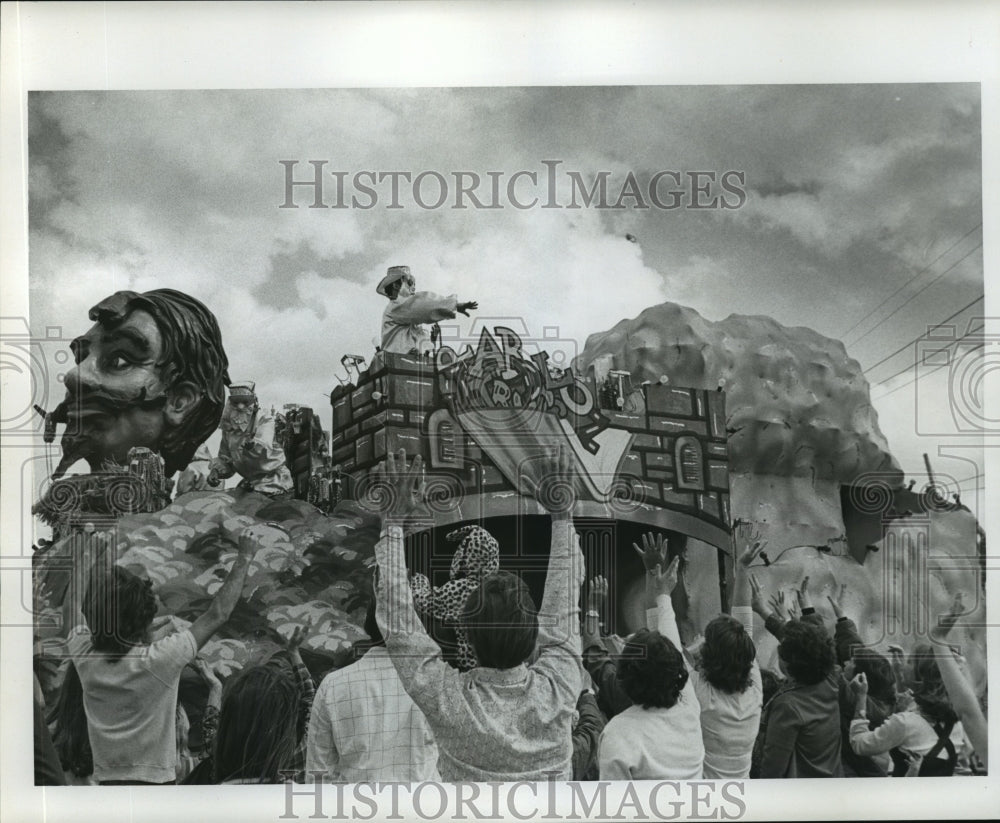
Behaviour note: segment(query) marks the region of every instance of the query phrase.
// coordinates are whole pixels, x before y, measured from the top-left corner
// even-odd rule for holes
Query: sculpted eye
[[[110,361],[110,367],[114,369],[123,369],[128,368],[131,364],[131,362],[125,358],[119,355],[112,357]]]

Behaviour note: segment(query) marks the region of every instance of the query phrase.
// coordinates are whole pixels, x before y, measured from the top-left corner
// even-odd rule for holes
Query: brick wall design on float
[[[414,356],[379,353],[367,372],[362,372],[357,385],[343,384],[330,394],[332,413],[331,459],[343,474],[345,497],[353,497],[361,489],[370,470],[390,452],[405,449],[408,455],[422,454],[427,467],[428,487],[436,525],[525,513],[525,502],[497,466],[450,413],[432,360]],[[654,384],[643,385],[644,409],[637,412],[601,410],[610,427],[632,433],[631,444],[621,463],[613,496],[608,503],[582,502],[581,516],[623,519],[678,531],[716,546],[729,546],[730,508],[724,392]]]

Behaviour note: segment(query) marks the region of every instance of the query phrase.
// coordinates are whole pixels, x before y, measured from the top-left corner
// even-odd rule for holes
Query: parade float
[[[682,556],[683,578],[673,597],[685,642],[727,606],[733,559],[729,533],[737,519],[754,523],[769,544],[758,576],[773,590],[793,588],[808,574],[817,604],[829,616],[825,597],[847,584],[846,606],[868,643],[913,645],[929,619],[912,608],[912,593],[919,589],[942,614],[956,592],[964,592],[969,614],[951,640],[962,646],[978,688],[985,689],[982,542],[974,515],[932,482],[908,485],[879,429],[864,376],[841,344],[805,328],[787,328],[766,317],[733,316],[714,323],[677,304],[664,303],[591,338],[573,364],[554,366],[541,340],[531,345],[508,327],[485,328],[466,345],[440,345],[430,356],[376,353],[367,369],[354,357],[354,374],[331,391],[329,446],[317,410],[289,405],[278,427],[294,483],[292,498],[276,499],[243,489],[189,491],[173,498],[155,443],[135,447],[123,465],[107,460],[89,475],[57,479],[34,508],[54,533],[35,548],[38,669],[47,692],[58,686],[62,628],[55,619],[71,563],[101,555],[149,576],[166,611],[182,625],[202,610],[232,564],[236,534],[251,522],[268,524],[237,611],[203,653],[226,674],[271,654],[297,624],[307,627],[303,655],[315,676],[346,662],[372,594],[373,549],[378,533],[372,474],[389,450],[424,456],[429,494],[426,523],[408,541],[408,563],[437,586],[446,581],[454,548],[444,536],[461,525],[481,524],[500,541],[502,568],[517,571],[539,593],[544,575],[548,524],[534,500],[520,493],[543,452],[559,442],[570,446],[576,466],[577,523],[589,571],[611,580],[609,629],[624,635],[642,622],[642,566],[631,547],[646,530],[667,533],[670,554]],[[774,643],[760,626],[757,639],[763,665],[774,666]]]

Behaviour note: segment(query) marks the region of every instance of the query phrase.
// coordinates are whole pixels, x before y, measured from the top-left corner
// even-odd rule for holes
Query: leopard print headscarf
[[[464,630],[459,624],[460,615],[467,598],[479,585],[483,578],[499,570],[499,543],[486,529],[474,525],[461,528],[448,534],[447,541],[459,543],[451,564],[449,581],[436,589],[432,588],[427,577],[419,573],[412,576],[410,583],[415,607],[420,614],[430,615],[455,628],[458,650],[458,667],[464,671],[475,667],[478,662]]]

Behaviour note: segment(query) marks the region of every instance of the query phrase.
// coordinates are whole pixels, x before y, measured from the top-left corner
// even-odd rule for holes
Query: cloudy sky
[[[982,313],[981,142],[978,85],[896,85],[123,92],[38,92],[30,96],[30,312],[34,332],[59,324],[69,337],[85,330],[87,308],[115,289],[178,288],[201,298],[219,317],[234,379],[255,378],[264,403],[300,402],[324,409],[344,352],[371,354],[385,301],[373,289],[389,264],[410,264],[420,287],[480,301],[480,317],[520,317],[531,334],[558,325],[561,337],[578,341],[665,299],[682,303],[717,321],[732,313],[770,315],[783,324],[808,326],[843,341],[868,374],[884,433],[905,470],[922,471],[921,452],[931,452],[937,468],[974,489],[979,454],[947,445],[967,441],[950,433],[948,368],[915,381],[913,340],[954,313],[960,338]],[[630,171],[644,185],[656,171],[743,171],[747,200],[740,209],[639,209],[633,197],[623,209],[454,209],[454,171],[473,171],[483,178],[479,199],[489,199],[488,171],[501,172],[501,202],[510,176],[523,169],[545,178],[544,160],[559,161],[560,186],[571,169],[588,181],[606,169],[613,201]],[[421,209],[403,181],[399,209],[388,208],[389,182],[376,186],[380,199],[374,208],[310,209],[310,193],[297,190],[298,209],[285,209],[283,160],[298,160],[297,179],[310,176],[309,160],[326,160],[325,171],[345,171],[349,202],[355,171],[437,171],[450,181],[449,199],[441,208]],[[423,199],[434,201],[437,185],[427,181]],[[521,200],[531,199],[529,181],[521,179]],[[329,175],[324,199],[336,202]]]

